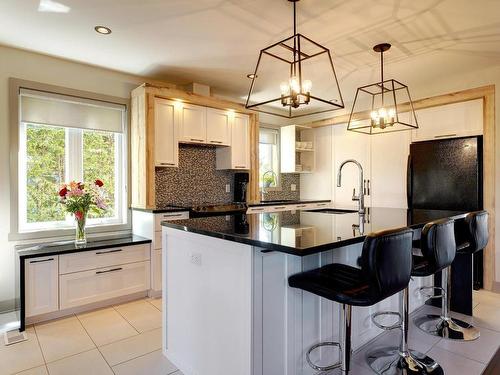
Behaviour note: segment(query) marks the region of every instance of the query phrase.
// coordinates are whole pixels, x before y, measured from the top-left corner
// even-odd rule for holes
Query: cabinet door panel
[[[250,169],[250,151],[249,128],[249,117],[246,115],[235,114],[234,118],[234,122],[232,128],[232,140],[231,144],[232,162],[232,167],[235,169]]]
[[[180,110],[181,140],[182,142],[193,143],[205,143],[207,138],[206,129],[206,113],[207,108],[199,106],[187,104],[184,104]]]
[[[464,102],[424,109],[417,111],[417,117],[419,128],[412,131],[412,141],[418,141],[465,136],[478,135],[482,134],[483,123],[482,125],[483,115],[482,100],[475,100]]]
[[[178,153],[177,116],[174,102],[159,98],[155,98],[154,109],[155,117],[154,121],[155,135],[155,166],[178,166]]]
[[[371,203],[373,207],[407,208],[406,185],[407,157],[408,158],[410,139],[410,131],[395,132],[371,136]]]
[[[219,145],[223,145],[230,146],[230,114],[228,111],[218,110],[210,108],[207,108],[207,142],[210,144]]]
[[[334,126],[333,135],[334,159],[332,175],[332,181],[335,191],[334,202],[336,206],[348,206],[357,207],[358,201],[352,201],[353,189],[356,188],[356,196],[359,192],[359,174],[358,169],[355,164],[350,163],[344,166],[342,170],[342,186],[337,188],[337,176],[339,168],[342,162],[348,159],[355,159],[362,165],[364,174],[364,180],[370,180],[370,136],[346,130],[347,126],[341,125]],[[370,207],[370,196],[365,194],[365,205]]]
[[[26,317],[34,316],[59,310],[58,287],[58,256],[48,256],[46,257],[33,258],[25,260],[25,295]]]

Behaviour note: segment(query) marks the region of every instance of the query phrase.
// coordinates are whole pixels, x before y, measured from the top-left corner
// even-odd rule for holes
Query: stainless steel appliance
[[[235,173],[234,178],[234,202],[240,203],[244,203],[248,200],[246,200],[247,190],[249,179],[249,174],[247,173],[242,172],[240,173]]]

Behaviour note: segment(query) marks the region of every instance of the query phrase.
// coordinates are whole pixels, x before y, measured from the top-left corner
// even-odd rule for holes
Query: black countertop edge
[[[153,213],[166,213],[173,212],[171,213],[177,212],[181,212],[190,211],[190,207],[177,207],[171,206],[173,207],[157,208],[153,208],[149,209],[145,208],[141,208],[131,207],[131,210],[136,211],[146,212]]]
[[[183,225],[174,221],[162,221],[160,225],[188,232],[245,244],[261,248],[265,251],[276,251],[302,257],[351,245],[364,242],[366,235],[346,239],[338,241],[305,248],[299,248],[286,246],[269,242],[265,242],[258,240],[233,234],[213,231]],[[447,216],[448,218],[456,220],[463,219],[468,213],[462,213],[460,214]],[[426,223],[421,223],[419,224],[409,225],[406,227],[413,229],[421,229]],[[256,214],[246,214],[249,215],[263,215],[260,213]],[[189,219],[193,220],[197,219]]]
[[[297,204],[321,203],[331,203],[331,200],[290,200],[292,201],[280,202],[266,202],[266,201],[258,203],[254,203],[248,204],[248,207],[272,206],[292,205]]]
[[[50,243],[24,245],[16,249],[17,255],[22,259],[54,255],[68,254],[73,253],[97,250],[115,247],[123,247],[151,243],[152,240],[136,235],[126,236],[126,237],[102,239],[96,239],[88,241],[86,245],[81,246],[77,246],[72,242]]]

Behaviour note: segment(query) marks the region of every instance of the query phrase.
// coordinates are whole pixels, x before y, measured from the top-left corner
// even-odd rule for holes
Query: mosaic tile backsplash
[[[179,144],[179,168],[157,168],[155,181],[156,189],[156,207],[160,208],[170,205],[191,206],[205,204],[230,203],[233,199],[234,171],[216,170],[216,147]],[[276,199],[300,199],[300,179],[298,174],[281,174],[282,191],[270,192],[265,196],[265,200]],[[225,192],[225,184],[230,184],[231,188],[230,194]],[[293,193],[290,188],[290,184],[295,184],[297,188]]]

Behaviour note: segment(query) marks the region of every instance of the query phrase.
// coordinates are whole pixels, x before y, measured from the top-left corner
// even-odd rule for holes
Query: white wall
[[[425,74],[421,74],[417,80],[411,71],[406,74],[413,79],[413,82],[402,79],[409,87],[413,100],[417,99],[449,93],[487,85],[496,85],[497,89],[500,88],[500,66],[476,71],[471,71],[466,74],[444,76],[426,80]],[[313,190],[318,184],[318,179],[312,175],[301,175],[301,196],[304,198],[310,198],[314,195]],[[495,146],[496,178],[496,189],[495,196],[500,196],[500,150]],[[496,235],[495,249],[496,253],[495,260],[496,281],[500,283],[500,236]],[[331,151],[327,149],[322,151],[321,148],[333,144],[323,139],[315,148],[317,153],[322,159],[326,155],[331,155]],[[496,115],[496,126],[495,141],[497,146],[500,145],[500,116]],[[496,220],[495,227],[500,228],[500,199],[496,199]],[[317,130],[317,134],[321,134],[321,140],[325,134],[332,134],[331,127],[327,127]],[[500,108],[500,92],[496,91],[495,103],[496,109]],[[317,168],[322,162],[326,163],[325,168],[331,168],[331,161],[323,161],[317,160],[316,164]],[[326,182],[328,176],[322,175],[321,180]],[[321,191],[326,194],[328,190],[322,186]],[[329,196],[324,198],[333,198],[333,193]],[[349,102],[353,98],[346,98]]]
[[[72,62],[7,47],[0,46],[0,54],[1,58],[0,67],[0,302],[14,298],[14,277],[15,271],[13,243],[8,241],[8,236],[10,229],[10,203],[9,150],[10,146],[9,101],[8,79],[12,77],[98,93],[125,98],[129,98],[131,90],[144,82],[144,78],[128,75],[113,71]]]

